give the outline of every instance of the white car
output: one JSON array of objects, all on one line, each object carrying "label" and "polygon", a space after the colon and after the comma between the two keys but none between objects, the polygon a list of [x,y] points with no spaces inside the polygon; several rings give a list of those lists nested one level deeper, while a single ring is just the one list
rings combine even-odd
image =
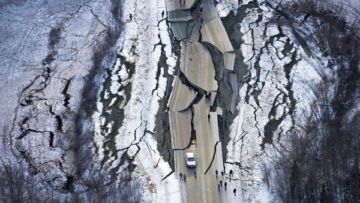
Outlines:
[{"label": "white car", "polygon": [[191,168],[195,168],[196,167],[196,163],[194,155],[195,154],[191,152],[187,152],[189,153],[186,153],[186,163],[187,167]]}]

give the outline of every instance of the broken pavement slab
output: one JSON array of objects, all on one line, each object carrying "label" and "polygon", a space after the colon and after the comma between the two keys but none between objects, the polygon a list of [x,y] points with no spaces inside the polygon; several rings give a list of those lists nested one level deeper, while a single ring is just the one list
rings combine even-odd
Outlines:
[{"label": "broken pavement slab", "polygon": [[220,18],[217,17],[208,22],[203,24],[201,31],[202,40],[200,41],[214,45],[220,52],[224,54],[226,52],[233,52],[234,50],[232,45],[228,37],[225,29],[220,19]]},{"label": "broken pavement slab", "polygon": [[190,11],[188,10],[176,10],[168,12],[168,21],[170,25],[170,27],[176,39],[180,40],[188,39],[191,34],[192,30],[192,25],[191,20],[192,22],[193,18]]},{"label": "broken pavement slab", "polygon": [[173,149],[183,149],[187,147],[190,141],[191,137],[191,127],[192,115],[191,110],[185,110],[187,111],[179,112],[173,112],[169,111],[170,127],[173,136],[172,137],[172,141]]},{"label": "broken pavement slab", "polygon": [[174,36],[177,40],[184,40],[190,38],[190,37],[192,30],[192,24],[189,22],[177,22],[175,23],[170,23],[170,27]]},{"label": "broken pavement slab", "polygon": [[226,52],[223,54],[224,58],[224,68],[229,70],[232,71],[234,70],[235,59],[236,55],[234,52]]},{"label": "broken pavement slab", "polygon": [[214,2],[214,0],[203,0],[202,9],[202,10],[201,14],[204,21],[204,23],[206,23],[210,21],[215,18],[219,18]]},{"label": "broken pavement slab", "polygon": [[190,10],[176,10],[168,12],[168,21],[172,23],[177,22],[187,22],[193,19],[192,15],[191,14]]},{"label": "broken pavement slab", "polygon": [[189,10],[200,0],[167,0],[165,1],[167,13],[168,12],[176,10]]},{"label": "broken pavement slab", "polygon": [[198,42],[200,38],[200,31],[202,24],[200,21],[194,21],[194,25],[192,29],[191,35],[188,41],[193,42]]},{"label": "broken pavement slab", "polygon": [[182,53],[181,64],[180,68],[190,83],[208,92],[212,91],[216,91],[218,87],[217,82],[215,79],[215,71],[211,56],[209,52],[205,46],[198,42],[183,42],[182,45]]},{"label": "broken pavement slab", "polygon": [[230,110],[233,114],[235,112],[236,102],[236,101],[238,97],[239,88],[238,87],[237,78],[236,74],[232,73],[229,76],[229,82],[232,90],[230,104]]},{"label": "broken pavement slab", "polygon": [[182,111],[188,108],[195,98],[196,98],[197,94],[194,89],[192,89],[181,82],[181,80],[177,77],[175,77],[174,88],[172,92],[170,97],[168,106],[170,111]]}]

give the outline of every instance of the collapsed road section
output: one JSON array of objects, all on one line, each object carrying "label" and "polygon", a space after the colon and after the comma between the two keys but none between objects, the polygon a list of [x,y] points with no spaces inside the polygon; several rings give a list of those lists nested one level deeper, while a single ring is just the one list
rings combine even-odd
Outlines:
[{"label": "collapsed road section", "polygon": [[[176,39],[180,41],[181,47],[181,58],[179,75],[175,77],[173,90],[168,103],[169,111],[170,128],[172,137],[172,146],[174,150],[175,170],[177,174],[183,174],[187,177],[185,183],[181,185],[182,198],[182,202],[225,202],[226,197],[222,196],[218,192],[218,184],[215,175],[215,170],[223,171],[223,164],[222,149],[219,138],[218,125],[218,115],[223,111],[215,105],[218,88],[218,82],[216,79],[216,71],[222,68],[233,72],[235,57],[234,50],[229,39],[212,0],[194,1],[196,0],[166,0],[166,7],[168,14],[168,21]],[[189,169],[186,164],[185,157],[187,152],[193,152],[196,160],[196,165],[195,169]],[[220,67],[214,67],[214,59],[212,53],[219,53],[222,60]],[[238,87],[232,87],[234,90]]]}]

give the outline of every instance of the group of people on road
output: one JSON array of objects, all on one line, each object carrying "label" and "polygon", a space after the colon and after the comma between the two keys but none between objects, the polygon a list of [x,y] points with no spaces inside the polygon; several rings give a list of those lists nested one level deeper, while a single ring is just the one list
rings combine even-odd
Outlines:
[{"label": "group of people on road", "polygon": [[[182,181],[186,182],[186,176],[185,172],[184,174],[180,172],[179,175],[180,181]],[[193,171],[194,175],[195,180],[197,177],[196,170]]]},{"label": "group of people on road", "polygon": [[[220,192],[224,185],[224,190],[227,190],[228,183],[226,181],[226,177],[224,180],[224,175],[225,175],[224,171],[220,171],[221,177],[218,184],[218,191]],[[233,176],[233,172],[231,169],[229,172],[229,179],[230,183]],[[216,179],[219,179],[219,174],[218,170],[215,170]],[[236,188],[234,188],[233,191],[234,196],[236,196]]]},{"label": "group of people on road", "polygon": [[[219,193],[223,187],[225,191],[226,191],[228,187],[228,183],[226,182],[227,178],[227,177],[224,178],[224,174],[226,176],[226,175],[223,170],[220,172],[221,176],[220,178],[219,178],[219,174],[218,170],[215,170],[216,179],[218,180],[219,179],[219,183],[217,185]],[[186,175],[180,172],[179,175],[180,181],[186,182]],[[233,177],[233,170],[231,170],[230,169],[228,179],[229,177],[229,182],[231,182],[231,180]],[[236,188],[234,188],[232,192],[233,192],[234,196],[236,196]],[[193,171],[195,179],[197,178],[196,171]]]},{"label": "group of people on road", "polygon": [[180,171],[179,175],[180,181],[182,181],[186,182],[186,175],[181,173]]}]

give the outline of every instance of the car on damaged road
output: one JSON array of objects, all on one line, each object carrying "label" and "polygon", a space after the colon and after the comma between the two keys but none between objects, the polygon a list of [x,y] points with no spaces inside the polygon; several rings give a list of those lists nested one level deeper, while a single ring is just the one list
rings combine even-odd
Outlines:
[{"label": "car on damaged road", "polygon": [[187,152],[186,154],[185,161],[186,159],[186,164],[188,168],[195,168],[196,166],[196,162],[195,158],[194,153],[190,152]]}]

